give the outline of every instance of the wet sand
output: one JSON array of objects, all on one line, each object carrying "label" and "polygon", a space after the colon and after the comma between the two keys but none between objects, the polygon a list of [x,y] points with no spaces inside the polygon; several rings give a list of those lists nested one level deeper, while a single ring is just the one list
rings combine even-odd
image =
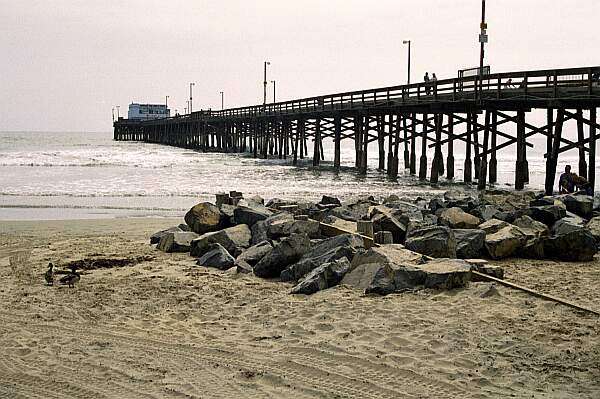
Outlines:
[{"label": "wet sand", "polygon": [[[0,222],[0,398],[153,398],[176,397],[209,398],[500,398],[600,398],[600,318],[500,286],[496,294],[482,299],[491,283],[471,283],[468,288],[446,292],[424,290],[381,297],[368,296],[347,287],[337,287],[309,296],[289,296],[290,284],[198,267],[187,254],[162,254],[147,243],[150,233],[180,223],[182,219],[110,219],[36,222]],[[570,263],[513,259],[501,262],[510,280],[599,310],[600,262]],[[85,258],[132,259],[131,265],[85,271],[75,288],[44,285],[43,274],[49,261],[60,265]]]}]

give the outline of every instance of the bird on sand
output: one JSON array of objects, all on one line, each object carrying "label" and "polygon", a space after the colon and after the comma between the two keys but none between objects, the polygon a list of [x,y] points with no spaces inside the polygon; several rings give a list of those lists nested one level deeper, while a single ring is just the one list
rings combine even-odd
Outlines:
[{"label": "bird on sand", "polygon": [[73,288],[76,282],[77,283],[80,279],[80,274],[76,272],[76,268],[75,266],[71,266],[71,272],[65,276],[60,279],[60,283],[63,284],[68,284],[69,288]]},{"label": "bird on sand", "polygon": [[44,276],[46,283],[48,286],[52,286],[54,282],[54,279],[53,264],[51,263],[49,263],[48,267],[50,268],[45,272]]}]

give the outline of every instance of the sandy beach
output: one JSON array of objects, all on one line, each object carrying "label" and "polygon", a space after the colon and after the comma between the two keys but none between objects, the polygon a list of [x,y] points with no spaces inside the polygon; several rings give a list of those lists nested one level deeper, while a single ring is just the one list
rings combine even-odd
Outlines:
[{"label": "sandy beach", "polygon": [[[164,254],[147,243],[150,233],[180,223],[182,219],[108,219],[94,220],[0,222],[0,385],[0,397],[13,398],[386,398],[600,398],[600,318],[497,285],[497,293],[482,297],[490,288],[490,283],[471,283],[468,288],[446,292],[427,290],[378,297],[340,286],[309,296],[289,296],[290,284],[198,267],[188,254]],[[598,288],[600,284],[600,259],[586,264],[512,259],[500,263],[505,267],[506,279],[598,310]],[[73,288],[44,285],[43,274],[49,261],[61,266],[85,258],[98,260],[97,266],[120,265],[82,271],[81,281]]]}]

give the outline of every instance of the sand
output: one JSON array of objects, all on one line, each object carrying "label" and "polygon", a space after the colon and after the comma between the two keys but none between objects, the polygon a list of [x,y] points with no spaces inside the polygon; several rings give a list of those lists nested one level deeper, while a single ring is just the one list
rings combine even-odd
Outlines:
[{"label": "sand", "polygon": [[[116,219],[104,220],[29,222],[0,222],[0,398],[358,398],[600,398],[600,318],[500,286],[489,297],[480,296],[490,289],[490,283],[471,283],[468,288],[446,292],[423,290],[382,297],[368,296],[347,287],[337,287],[309,296],[289,296],[290,284],[198,267],[187,254],[162,254],[148,244],[149,233],[181,222],[167,219]],[[600,260],[585,264],[516,260],[502,262],[509,279],[599,310]],[[132,265],[86,271],[77,287],[45,286],[42,276],[49,261],[61,264],[85,258],[137,258]]]}]

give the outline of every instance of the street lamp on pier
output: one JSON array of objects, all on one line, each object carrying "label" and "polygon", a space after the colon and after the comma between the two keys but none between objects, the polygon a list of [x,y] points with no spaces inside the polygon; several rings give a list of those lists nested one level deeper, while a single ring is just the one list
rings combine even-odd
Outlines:
[{"label": "street lamp on pier", "polygon": [[224,110],[224,92],[222,91],[220,91],[221,99],[221,110]]},{"label": "street lamp on pier", "polygon": [[196,83],[192,82],[190,84],[190,94],[189,105],[189,109],[190,115],[192,112],[192,88],[195,84]]},{"label": "street lamp on pier", "polygon": [[408,74],[407,80],[407,84],[410,84],[410,79],[411,61],[411,40],[403,40],[403,44],[408,44],[408,69],[407,76]]},{"label": "street lamp on pier", "polygon": [[264,105],[266,105],[267,101],[267,65],[270,65],[270,62],[265,60],[264,65]]},{"label": "street lamp on pier", "polygon": [[116,108],[112,107],[112,120],[114,123],[115,119],[115,111],[114,113],[115,109]]},{"label": "street lamp on pier", "polygon": [[117,120],[120,119],[120,106],[118,105],[116,106],[117,110]]},{"label": "street lamp on pier", "polygon": [[273,103],[277,102],[276,101],[276,82],[275,80],[271,80],[271,82],[273,86]]}]

